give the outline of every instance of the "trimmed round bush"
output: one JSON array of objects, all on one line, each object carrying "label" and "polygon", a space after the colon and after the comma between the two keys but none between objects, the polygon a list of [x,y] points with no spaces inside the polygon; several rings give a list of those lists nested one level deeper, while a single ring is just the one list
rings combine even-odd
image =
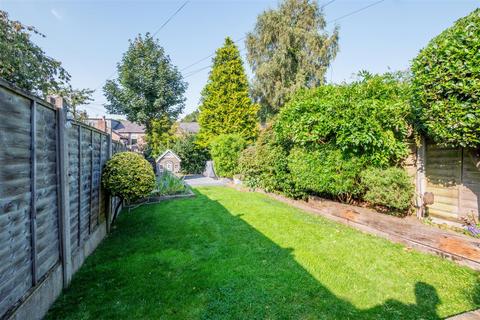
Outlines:
[{"label": "trimmed round bush", "polygon": [[475,147],[480,146],[480,9],[476,9],[469,15],[459,20],[452,26],[433,39],[419,54],[413,61],[411,69],[413,74],[414,101],[419,125],[421,129],[437,143],[450,146]]},{"label": "trimmed round bush", "polygon": [[363,199],[373,205],[378,205],[403,212],[404,212],[411,207],[414,194],[414,188],[412,180],[404,169],[393,167],[384,169],[380,168],[369,168],[361,173],[361,182],[366,191],[363,197]]},{"label": "trimmed round bush", "polygon": [[106,164],[102,176],[102,184],[113,196],[117,196],[128,202],[137,200],[149,195],[155,186],[155,175],[151,164],[142,156],[136,153],[130,152],[123,152],[114,155]]},{"label": "trimmed round bush", "polygon": [[239,160],[241,153],[246,148],[246,142],[244,138],[237,134],[221,134],[212,141],[210,151],[215,168],[216,174],[221,177],[226,177],[230,178],[239,172]]}]

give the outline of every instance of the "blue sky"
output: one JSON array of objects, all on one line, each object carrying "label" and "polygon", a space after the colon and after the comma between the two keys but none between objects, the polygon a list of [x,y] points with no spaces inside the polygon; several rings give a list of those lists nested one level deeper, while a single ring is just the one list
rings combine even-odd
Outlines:
[{"label": "blue sky", "polygon": [[[155,32],[180,6],[185,1],[124,1],[120,0],[88,1],[14,1],[0,0],[0,8],[8,12],[11,18],[36,27],[48,37],[34,39],[49,55],[61,61],[72,76],[72,84],[79,88],[96,88],[95,101],[85,108],[91,116],[104,115],[105,111],[101,105],[105,100],[101,89],[106,79],[114,73],[116,64],[121,58],[128,45],[128,39],[134,38],[138,33]],[[480,0],[386,0],[374,6],[336,22],[340,27],[340,52],[328,72],[327,79],[335,83],[351,80],[352,74],[362,69],[374,72],[407,69],[410,61],[429,40],[457,20],[480,6]],[[235,40],[241,38],[254,27],[256,18],[263,10],[277,6],[278,0],[236,1],[208,1],[192,0],[156,35],[174,63],[180,70],[211,54],[222,44],[225,37],[230,36]],[[185,113],[191,112],[198,106],[199,96],[208,76],[208,68],[188,76],[192,72],[210,65],[210,58],[183,71],[189,84]],[[324,9],[327,21],[332,21],[378,0],[335,0]],[[319,0],[320,5],[327,3],[331,0]],[[334,24],[329,24],[328,30],[332,29]],[[240,42],[238,47],[243,48],[244,44]]]}]

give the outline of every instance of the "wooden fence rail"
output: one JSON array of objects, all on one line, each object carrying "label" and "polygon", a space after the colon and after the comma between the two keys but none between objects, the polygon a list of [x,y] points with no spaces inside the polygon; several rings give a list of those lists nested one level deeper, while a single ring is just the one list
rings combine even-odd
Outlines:
[{"label": "wooden fence rail", "polygon": [[67,120],[63,103],[55,106],[15,87],[0,79],[0,294],[0,319],[41,318],[63,287],[67,286],[73,274],[103,238],[109,228],[111,211],[116,200],[109,197],[101,187],[101,172],[106,161],[114,154],[126,150],[123,144],[112,141],[110,135],[87,125]]}]

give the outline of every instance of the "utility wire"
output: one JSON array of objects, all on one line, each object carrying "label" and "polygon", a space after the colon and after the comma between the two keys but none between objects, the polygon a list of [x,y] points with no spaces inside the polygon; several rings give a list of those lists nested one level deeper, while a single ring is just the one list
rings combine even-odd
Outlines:
[{"label": "utility wire", "polygon": [[[376,2],[375,2],[351,12],[339,17],[327,22],[326,24],[329,24],[340,20],[360,12],[379,4],[385,1],[386,0],[380,0]],[[215,52],[181,69],[180,72],[181,72],[189,68],[202,62],[215,55]],[[198,72],[202,71],[209,67],[205,67],[191,72],[184,76],[184,78],[189,77]],[[331,0],[325,4],[321,6],[321,10],[322,9],[326,7],[336,1],[337,0]],[[245,36],[234,42],[236,43],[245,39],[247,37]]]},{"label": "utility wire", "polygon": [[[156,36],[177,14],[191,1],[187,0],[171,15],[169,17],[152,35],[152,37]],[[111,78],[111,77],[115,75],[116,71],[113,71],[107,78],[107,80]],[[104,85],[101,85],[94,89],[95,90],[101,89],[100,88]]]},{"label": "utility wire", "polygon": [[320,7],[320,9],[323,9],[329,5],[336,1],[337,0],[330,0],[330,1]]},{"label": "utility wire", "polygon": [[327,22],[327,24],[333,23],[350,16],[365,10],[381,3],[385,1],[386,0],[380,0],[366,6],[344,15]]},{"label": "utility wire", "polygon": [[162,24],[153,34],[153,36],[157,35],[172,19],[190,2],[187,0]]},{"label": "utility wire", "polygon": [[[183,77],[184,79],[194,75],[204,70],[212,67],[214,65],[212,64],[209,65],[196,70],[192,71],[188,73]],[[240,53],[246,50],[246,47],[242,49],[238,51]],[[239,40],[236,41],[240,41],[240,38]]]}]

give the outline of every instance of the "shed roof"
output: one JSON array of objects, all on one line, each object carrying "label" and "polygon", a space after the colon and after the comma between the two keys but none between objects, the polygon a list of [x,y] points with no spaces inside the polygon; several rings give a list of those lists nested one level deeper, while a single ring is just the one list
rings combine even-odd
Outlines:
[{"label": "shed roof", "polygon": [[156,159],[156,162],[158,162],[162,159],[168,154],[170,153],[171,154],[179,161],[181,162],[181,160],[176,153],[175,154],[172,150],[168,149],[165,152]]}]

